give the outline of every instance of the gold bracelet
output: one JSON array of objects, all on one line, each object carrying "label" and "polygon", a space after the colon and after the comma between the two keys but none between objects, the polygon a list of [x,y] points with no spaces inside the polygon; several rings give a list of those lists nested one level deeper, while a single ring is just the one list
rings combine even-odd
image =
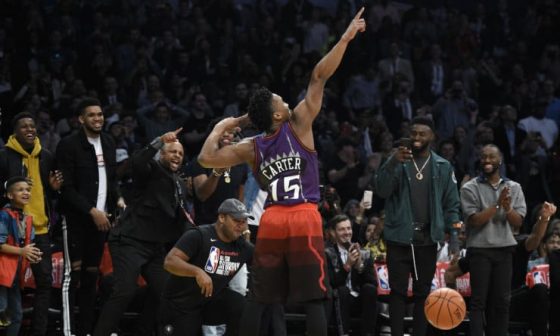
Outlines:
[{"label": "gold bracelet", "polygon": [[224,173],[220,173],[218,172],[214,169],[212,169],[212,174],[217,177],[221,177],[223,174]]},{"label": "gold bracelet", "polygon": [[[549,215],[546,219],[546,222],[549,222],[550,221],[550,217]],[[543,219],[542,216],[539,216],[538,219],[539,222]]]}]

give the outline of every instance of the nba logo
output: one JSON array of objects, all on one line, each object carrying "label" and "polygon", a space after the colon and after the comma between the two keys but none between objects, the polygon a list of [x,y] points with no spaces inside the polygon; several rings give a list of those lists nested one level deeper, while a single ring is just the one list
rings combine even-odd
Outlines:
[{"label": "nba logo", "polygon": [[544,284],[545,282],[541,272],[539,271],[533,272],[534,284]]},{"label": "nba logo", "polygon": [[218,266],[220,253],[220,249],[214,246],[211,246],[209,254],[208,259],[205,265],[205,271],[209,273],[215,273],[216,270]]},{"label": "nba logo", "polygon": [[386,268],[382,266],[378,266],[380,267],[377,267],[377,271],[379,279],[379,284],[382,289],[386,290],[390,289],[389,287],[388,278],[388,274]]},{"label": "nba logo", "polygon": [[431,285],[431,291],[435,290],[439,288],[439,286],[438,282],[436,278],[433,278]]}]

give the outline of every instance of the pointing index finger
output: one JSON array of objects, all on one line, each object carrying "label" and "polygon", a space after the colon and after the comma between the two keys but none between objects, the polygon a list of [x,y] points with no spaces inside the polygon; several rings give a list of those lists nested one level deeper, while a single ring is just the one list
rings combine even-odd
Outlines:
[{"label": "pointing index finger", "polygon": [[361,8],[356,15],[354,19],[357,20],[361,18],[362,13],[363,13],[365,8],[363,7],[361,7]]},{"label": "pointing index finger", "polygon": [[174,131],[173,133],[176,135],[182,131],[183,127],[180,127],[180,128]]}]

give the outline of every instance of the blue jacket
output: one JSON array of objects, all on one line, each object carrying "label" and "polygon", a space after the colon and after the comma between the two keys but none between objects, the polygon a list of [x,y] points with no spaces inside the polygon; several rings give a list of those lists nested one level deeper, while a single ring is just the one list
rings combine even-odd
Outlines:
[{"label": "blue jacket", "polygon": [[[405,244],[411,244],[413,235],[410,184],[411,177],[408,173],[408,165],[413,163],[401,163],[392,155],[381,167],[375,176],[376,192],[380,197],[386,199],[385,206],[385,216],[384,237],[387,241]],[[447,161],[432,151],[431,156],[430,175],[432,179],[430,194],[431,239],[435,242],[443,242],[445,232],[450,232],[453,224],[460,221],[460,204],[456,180],[452,165]]]}]

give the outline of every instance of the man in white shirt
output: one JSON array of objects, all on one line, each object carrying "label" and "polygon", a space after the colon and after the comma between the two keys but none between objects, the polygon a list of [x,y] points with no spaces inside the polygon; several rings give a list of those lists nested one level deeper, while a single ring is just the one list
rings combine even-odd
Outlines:
[{"label": "man in white shirt", "polygon": [[543,101],[537,101],[533,108],[531,116],[521,119],[518,123],[518,127],[528,133],[540,133],[543,141],[547,149],[550,149],[554,144],[558,136],[558,127],[553,119],[545,117],[546,109],[548,105],[546,101],[542,100]]},{"label": "man in white shirt", "polygon": [[73,321],[72,316],[75,293],[79,287],[80,318],[77,327],[72,323],[72,333],[79,335],[91,334],[93,329],[96,289],[100,263],[107,234],[111,227],[111,214],[115,209],[118,199],[116,172],[116,150],[112,138],[102,132],[104,120],[101,104],[97,99],[85,98],[79,104],[77,109],[81,126],[80,130],[60,140],[56,153],[57,164],[64,177],[64,184],[61,190],[62,209],[68,224],[68,241],[64,243],[68,253],[71,270],[69,288],[65,282],[64,293],[70,293],[69,302],[64,305],[65,310],[64,319]]}]

